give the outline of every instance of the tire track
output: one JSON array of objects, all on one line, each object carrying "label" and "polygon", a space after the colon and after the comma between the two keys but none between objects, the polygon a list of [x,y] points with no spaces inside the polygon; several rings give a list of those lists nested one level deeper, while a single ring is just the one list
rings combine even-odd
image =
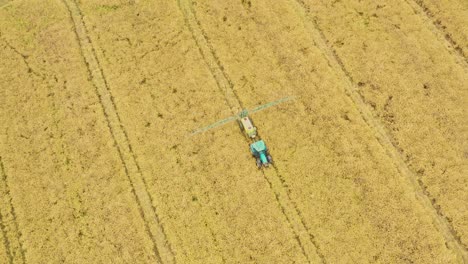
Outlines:
[{"label": "tire track", "polygon": [[224,94],[224,98],[227,104],[230,108],[233,115],[237,114],[244,108],[242,102],[234,89],[234,85],[225,72],[223,67],[212,46],[208,41],[208,37],[201,26],[192,7],[191,3],[188,3],[187,0],[178,0],[179,7],[183,14],[185,23],[192,35],[196,43],[200,53],[214,78],[221,93]]},{"label": "tire track", "polygon": [[0,155],[0,223],[0,227],[2,234],[5,239],[5,245],[9,263],[26,263],[25,252],[23,245],[21,241],[21,232],[20,232],[14,207],[13,205],[8,182],[8,178],[4,166],[3,161]]},{"label": "tire track", "polygon": [[282,212],[286,218],[288,224],[293,231],[296,239],[303,253],[306,257],[309,263],[326,263],[326,260],[323,254],[321,253],[320,248],[315,240],[315,238],[310,232],[301,213],[296,204],[290,197],[286,185],[284,187],[285,181],[279,172],[275,164],[274,166],[274,171],[269,170],[267,171],[263,170],[262,173],[271,188],[274,192],[276,200],[280,207]]},{"label": "tire track", "polygon": [[[223,93],[227,104],[230,107],[233,114],[237,114],[241,109],[244,109],[242,102],[234,89],[233,83],[229,78],[223,67],[212,46],[208,41],[208,37],[202,28],[189,0],[178,0],[179,6],[184,16],[185,22],[195,41],[200,53],[214,78],[221,93]],[[305,225],[300,212],[289,196],[283,180],[276,169],[273,171],[263,172],[263,175],[269,186],[275,195],[276,200],[304,255],[307,259],[309,263],[326,263],[322,254],[318,253],[318,247],[313,237],[308,230]]]},{"label": "tire track", "polygon": [[444,237],[446,241],[446,245],[458,255],[459,259],[468,264],[468,251],[461,241],[460,237],[456,232],[450,222],[440,209],[435,203],[423,182],[417,176],[409,167],[405,162],[399,147],[394,144],[391,137],[387,132],[383,125],[374,116],[371,109],[365,102],[365,100],[359,92],[355,82],[334,49],[328,44],[329,42],[315,20],[309,18],[306,13],[307,8],[301,0],[291,0],[297,12],[303,21],[305,27],[310,33],[315,44],[323,53],[327,59],[329,65],[346,83],[344,87],[344,92],[351,100],[365,122],[375,132],[375,137],[385,152],[393,161],[400,174],[402,174],[412,188],[416,198],[423,207],[427,214],[431,216],[434,225]]},{"label": "tire track", "polygon": [[143,177],[142,172],[131,145],[126,131],[122,123],[113,98],[101,66],[97,58],[96,51],[90,39],[79,7],[75,0],[62,0],[66,7],[69,13],[80,50],[88,71],[89,77],[93,84],[105,117],[105,119],[126,174],[131,186],[132,192],[138,205],[139,212],[145,223],[145,228],[153,243],[153,249],[155,256],[160,263],[175,263],[175,256],[167,238],[151,196],[148,191],[147,185]]},{"label": "tire track", "polygon": [[464,53],[463,49],[459,45],[443,27],[435,18],[432,14],[428,7],[425,5],[423,0],[404,0],[412,9],[415,14],[417,15],[421,14],[421,19],[427,24],[429,28],[437,38],[443,43],[448,44],[443,46],[448,48],[449,53],[453,55],[465,69],[468,65],[468,59]]}]

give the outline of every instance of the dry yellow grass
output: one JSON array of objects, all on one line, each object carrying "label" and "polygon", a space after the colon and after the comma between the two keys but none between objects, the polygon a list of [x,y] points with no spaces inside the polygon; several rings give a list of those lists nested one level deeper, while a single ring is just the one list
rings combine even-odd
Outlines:
[{"label": "dry yellow grass", "polygon": [[[435,33],[422,13],[415,14],[405,1],[385,0],[381,7],[352,0],[333,4],[308,1],[193,1],[189,0],[65,1],[14,1],[0,8],[0,191],[0,261],[18,263],[332,263],[463,263],[467,231],[466,185],[466,67],[463,56]],[[296,96],[294,101],[251,115],[276,162],[275,167],[259,171],[248,151],[248,142],[234,123],[191,137],[189,132],[228,116],[244,107],[248,108],[287,96]]]},{"label": "dry yellow grass", "polygon": [[9,259],[7,245],[5,236],[2,231],[2,233],[0,233],[0,239],[2,246],[0,248],[0,259],[4,260],[8,260]]},{"label": "dry yellow grass", "polygon": [[[405,162],[426,192],[441,217],[446,218],[455,236],[465,248],[468,243],[468,204],[463,201],[468,201],[468,165],[466,161],[468,146],[467,107],[468,99],[467,66],[457,53],[450,53],[445,39],[437,39],[435,34],[426,27],[419,14],[414,14],[410,6],[397,1],[386,1],[384,7],[374,4],[370,5],[356,1],[349,1],[333,5],[311,5],[311,15],[316,16],[319,27],[343,63],[343,67],[356,86],[359,94],[373,110],[375,116],[385,125],[394,145],[401,153]],[[334,9],[334,14],[322,15],[328,9]]]},{"label": "dry yellow grass", "polygon": [[414,0],[419,5],[420,9],[414,8],[418,11],[424,12],[428,18],[441,32],[448,42],[452,45],[466,58],[468,57],[468,5],[468,1],[462,0]]}]

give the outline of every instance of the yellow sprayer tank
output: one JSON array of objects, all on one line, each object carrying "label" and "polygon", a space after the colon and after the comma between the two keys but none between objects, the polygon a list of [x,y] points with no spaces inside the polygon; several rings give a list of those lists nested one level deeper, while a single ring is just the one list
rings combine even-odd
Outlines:
[{"label": "yellow sprayer tank", "polygon": [[247,116],[240,118],[240,123],[241,127],[250,138],[255,138],[256,136],[256,128],[252,123],[252,122],[248,116]]}]

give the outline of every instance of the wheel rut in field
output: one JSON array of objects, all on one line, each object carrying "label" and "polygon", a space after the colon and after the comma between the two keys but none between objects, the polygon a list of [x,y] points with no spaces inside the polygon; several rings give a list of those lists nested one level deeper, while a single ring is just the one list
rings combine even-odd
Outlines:
[{"label": "wheel rut in field", "polygon": [[[209,42],[206,34],[203,29],[189,0],[178,0],[179,6],[184,16],[185,22],[187,27],[191,33],[200,53],[214,78],[220,91],[224,96],[226,103],[230,108],[233,114],[237,114],[244,107],[242,102],[234,89],[234,85],[225,71],[220,60],[216,54],[214,49]],[[299,210],[291,199],[288,194],[287,188],[276,169],[267,172],[263,171],[263,175],[273,193],[275,194],[276,200],[292,232],[304,255],[310,263],[326,263],[323,255],[319,253],[319,249],[311,234],[306,226]]]},{"label": "wheel rut in field", "polygon": [[431,217],[434,225],[444,237],[449,248],[453,250],[464,262],[468,263],[468,252],[457,233],[437,204],[429,192],[424,184],[405,162],[400,149],[394,142],[380,121],[375,118],[371,110],[358,90],[357,85],[346,68],[341,59],[333,48],[329,46],[328,41],[318,24],[314,19],[308,17],[305,10],[307,10],[304,4],[301,0],[291,0],[297,12],[303,21],[305,27],[310,33],[315,44],[323,53],[327,59],[329,65],[346,83],[344,87],[344,92],[351,100],[365,122],[372,130],[376,132],[375,137],[382,148],[391,159],[401,175],[405,178],[412,188],[416,198],[426,211]]},{"label": "wheel rut in field", "polygon": [[62,0],[69,13],[80,50],[88,71],[89,77],[94,87],[104,114],[108,128],[111,134],[120,159],[124,168],[126,175],[131,186],[132,192],[138,205],[139,212],[145,223],[146,230],[153,243],[153,250],[157,260],[161,263],[175,263],[175,257],[164,230],[146,183],[125,129],[123,125],[105,76],[96,54],[96,51],[91,41],[79,7],[75,0]]},{"label": "wheel rut in field", "polygon": [[441,23],[437,20],[429,9],[426,5],[423,0],[404,0],[413,10],[414,14],[420,15],[421,19],[427,24],[429,28],[438,39],[446,46],[449,52],[454,56],[464,68],[465,70],[468,66],[468,57],[464,50],[460,46],[452,37],[450,33],[446,31]]},{"label": "wheel rut in field", "polygon": [[25,263],[25,251],[23,245],[21,241],[21,234],[17,220],[15,209],[13,205],[8,182],[8,178],[5,169],[3,161],[0,155],[0,228],[3,236],[5,240],[5,245],[9,263]]},{"label": "wheel rut in field", "polygon": [[178,0],[179,7],[183,13],[185,22],[196,43],[200,53],[214,78],[221,93],[224,94],[224,99],[234,115],[240,112],[243,108],[242,102],[234,89],[234,83],[230,80],[212,46],[208,41],[208,37],[201,26],[199,21],[196,16],[191,4],[185,0]]}]

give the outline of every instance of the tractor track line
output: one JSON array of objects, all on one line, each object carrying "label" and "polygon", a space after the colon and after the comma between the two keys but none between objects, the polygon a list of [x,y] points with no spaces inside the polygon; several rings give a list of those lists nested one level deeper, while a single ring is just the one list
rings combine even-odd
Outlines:
[{"label": "tractor track line", "polygon": [[303,20],[304,26],[310,33],[315,44],[323,53],[332,69],[336,69],[335,71],[346,83],[343,89],[345,93],[350,99],[369,128],[376,132],[375,137],[382,148],[391,159],[401,175],[405,178],[412,187],[416,198],[431,217],[434,225],[443,236],[445,238],[447,246],[451,249],[466,263],[468,263],[468,252],[457,233],[446,217],[436,204],[424,184],[410,168],[405,162],[402,156],[401,149],[395,145],[387,131],[380,121],[375,118],[371,110],[358,90],[353,79],[341,59],[333,48],[329,46],[327,39],[315,20],[309,19],[305,11],[306,8],[301,0],[292,0],[296,10]]},{"label": "tractor track line", "polygon": [[[220,66],[220,61],[215,54],[211,44],[207,42],[207,38],[205,32],[202,30],[198,20],[195,16],[190,4],[187,3],[183,0],[178,0],[178,6],[182,13],[186,27],[188,28],[194,40],[199,51],[199,53],[214,79],[220,92],[224,95],[223,98],[233,114],[237,114],[243,107],[238,95],[233,90],[233,83],[227,77],[227,75]],[[205,220],[205,223],[209,231],[212,236],[213,242],[218,249],[219,247],[219,243],[213,231]],[[192,15],[198,27],[194,28],[190,22],[189,16]],[[225,257],[220,253],[223,263],[226,263]],[[211,64],[207,57],[208,56],[214,56],[211,59]],[[198,35],[194,32],[197,28],[200,31]],[[231,90],[232,94],[228,94]],[[233,100],[234,96],[237,100]]]},{"label": "tractor track line", "polygon": [[212,46],[208,41],[208,38],[199,21],[196,16],[196,14],[192,7],[192,5],[185,0],[178,0],[179,8],[183,14],[185,23],[197,45],[199,52],[215,80],[220,91],[224,96],[226,103],[230,108],[232,113],[235,115],[241,111],[244,107],[240,98],[236,92],[232,81],[230,80]]},{"label": "tractor track line", "polygon": [[468,59],[465,54],[463,50],[447,31],[443,29],[443,25],[437,22],[437,20],[426,5],[423,0],[404,0],[412,9],[415,14],[420,16],[422,20],[426,23],[428,27],[433,33],[440,42],[442,42],[449,52],[449,53],[453,55],[459,63],[463,66],[465,70],[468,65]]},{"label": "tractor track line", "polygon": [[144,221],[146,230],[153,244],[153,249],[155,256],[160,263],[175,263],[175,256],[162,226],[151,196],[148,191],[147,184],[143,177],[141,169],[137,161],[136,156],[129,141],[127,133],[122,123],[109,87],[102,68],[97,58],[96,51],[91,41],[80,10],[78,4],[73,0],[62,0],[69,12],[73,27],[80,50],[88,71],[89,77],[93,84],[115,146],[131,187],[131,191],[134,196],[138,206],[139,212]]},{"label": "tractor track line", "polygon": [[[320,252],[320,248],[315,240],[315,237],[310,232],[306,225],[303,217],[295,202],[290,197],[287,189],[284,185],[285,180],[280,174],[276,165],[273,164],[274,172],[270,171],[266,172],[262,169],[262,173],[275,195],[276,200],[290,227],[293,231],[296,240],[301,248],[304,255],[307,259],[309,263],[326,263],[324,255]],[[271,176],[267,174],[276,174]],[[301,241],[307,241],[304,243]]]},{"label": "tractor track line", "polygon": [[[206,34],[202,28],[200,23],[196,16],[196,14],[188,0],[178,0],[179,7],[184,17],[186,25],[191,33],[200,53],[214,78],[221,93],[225,95],[225,99],[233,114],[237,114],[244,107],[239,97],[235,91],[233,82],[230,80],[212,46],[209,42]],[[288,223],[301,249],[308,261],[313,263],[324,262],[323,256],[318,253],[315,241],[312,241],[312,236],[304,225],[297,207],[292,203],[287,191],[282,183],[276,170],[275,176],[269,177],[263,172],[264,177],[268,183],[275,196],[280,208]]]},{"label": "tractor track line", "polygon": [[[5,239],[5,246],[7,250],[7,254],[9,258],[9,262],[13,263],[18,260],[22,261],[22,263],[26,263],[25,252],[23,245],[21,241],[21,233],[19,227],[15,210],[13,205],[8,182],[8,178],[5,169],[3,161],[1,155],[0,158],[0,199],[5,199],[5,201],[1,201],[8,207],[4,209],[0,207],[0,228],[3,235]],[[9,226],[6,222],[6,217],[11,218]],[[2,213],[7,210],[7,214]],[[10,232],[15,233],[9,235]]]}]

